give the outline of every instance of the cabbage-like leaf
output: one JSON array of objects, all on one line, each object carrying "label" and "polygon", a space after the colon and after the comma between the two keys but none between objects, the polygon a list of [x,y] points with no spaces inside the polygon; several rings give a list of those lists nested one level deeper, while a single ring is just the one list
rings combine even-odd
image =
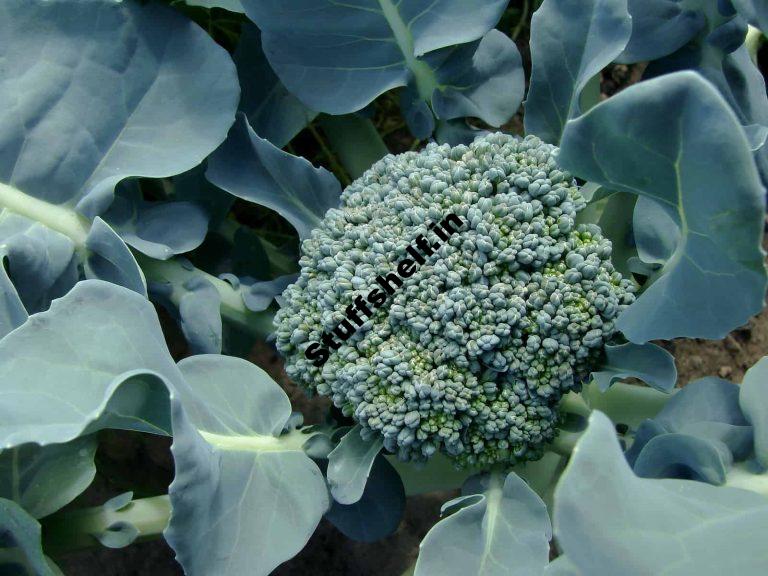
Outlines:
[{"label": "cabbage-like leaf", "polygon": [[757,459],[764,467],[768,468],[768,357],[764,357],[748,370],[740,387],[739,404],[744,415],[754,429],[754,449]]},{"label": "cabbage-like leaf", "polygon": [[402,518],[406,503],[403,483],[398,473],[380,453],[375,459],[361,496],[354,504],[344,505],[335,500],[325,516],[340,531],[350,539],[363,542],[375,542],[390,535],[396,531]]},{"label": "cabbage-like leaf", "polygon": [[416,88],[412,87],[404,91],[401,103],[408,113],[406,117],[411,132],[418,138],[426,138],[436,129],[433,114],[443,122],[465,117],[477,117],[492,126],[501,126],[513,116],[523,99],[525,80],[521,57],[513,41],[503,33],[495,29],[489,31],[478,41],[438,50],[425,56],[424,60],[434,71],[439,88],[433,91],[430,108],[428,101],[422,100]]},{"label": "cabbage-like leaf", "polygon": [[768,30],[768,5],[762,0],[732,0],[733,4],[742,16],[746,19],[753,25],[757,27],[762,31]]},{"label": "cabbage-like leaf", "polygon": [[240,0],[184,0],[185,3],[191,6],[197,6],[207,8],[219,8],[242,14],[244,11]]},{"label": "cabbage-like leaf", "polygon": [[[505,0],[366,0],[343,3],[327,0],[242,0],[246,13],[261,29],[263,49],[271,65],[286,87],[311,109],[338,115],[360,110],[381,94],[395,87],[409,86],[409,95],[404,101],[405,114],[416,133],[428,135],[434,126],[430,106],[436,113],[477,115],[497,125],[512,116],[519,105],[516,94],[522,89],[519,59],[514,43],[498,34],[486,35],[499,20],[507,4]],[[466,44],[481,39],[481,43],[435,53],[450,46]],[[440,68],[447,56],[451,61],[444,71]],[[508,95],[506,103],[496,91],[500,89]]]},{"label": "cabbage-like leaf", "polygon": [[[31,442],[45,445],[64,441],[105,427],[134,429],[163,434],[173,429],[176,478],[171,487],[172,517],[166,536],[188,574],[267,574],[301,549],[331,503],[320,469],[301,449],[307,437],[298,430],[281,435],[291,416],[290,404],[284,392],[263,371],[243,360],[221,356],[195,356],[177,365],[171,360],[152,304],[134,292],[99,280],[79,282],[68,294],[0,340],[0,445],[10,447]],[[224,521],[234,513],[238,521]]]},{"label": "cabbage-like leaf", "polygon": [[350,430],[328,456],[328,464],[327,477],[334,500],[345,505],[353,504],[361,499],[375,460],[383,447],[383,439],[379,436],[366,440],[360,435],[361,428],[358,424]]},{"label": "cabbage-like leaf", "polygon": [[96,470],[94,460],[97,444],[95,436],[85,436],[67,443],[42,446],[28,444],[0,451],[0,497],[16,502],[29,514],[35,518],[42,518],[51,514],[72,501],[88,487],[95,476]]},{"label": "cabbage-like leaf", "polygon": [[19,505],[12,501],[0,498],[0,573],[9,575],[22,574],[30,574],[36,576],[57,576],[62,573],[44,556],[41,545],[41,528],[39,523],[25,512]]},{"label": "cabbage-like leaf", "polygon": [[535,135],[548,142],[558,144],[565,124],[570,119],[580,114],[579,100],[583,90],[591,78],[596,75],[624,49],[630,36],[631,23],[626,0],[545,0],[533,16],[531,24],[531,50],[532,68],[529,92],[526,100],[524,121],[526,133]]},{"label": "cabbage-like leaf", "polygon": [[104,211],[111,202],[114,186],[127,176],[167,176],[186,171],[202,161],[224,138],[233,121],[239,93],[235,69],[229,56],[200,27],[172,9],[158,4],[96,0],[61,1],[9,0],[0,4],[0,57],[5,63],[0,76],[0,150],[0,181],[48,203],[73,205],[90,218]]},{"label": "cabbage-like leaf", "polygon": [[204,241],[208,228],[208,216],[204,208],[197,203],[185,201],[173,202],[145,202],[136,180],[120,184],[113,202],[104,218],[126,243],[152,258],[165,260],[177,254],[188,252],[196,248]]},{"label": "cabbage-like leaf", "polygon": [[461,497],[445,504],[442,511],[454,510],[451,515],[437,523],[427,534],[421,544],[414,576],[447,575],[520,576],[541,573],[548,562],[551,528],[546,506],[539,496],[513,471],[505,477],[499,473],[470,478],[464,486]]},{"label": "cabbage-like leaf", "polygon": [[623,456],[612,422],[602,413],[593,411],[587,430],[577,445],[555,493],[554,524],[555,537],[563,551],[580,572],[594,576],[642,576],[661,573],[671,576],[734,574],[761,574],[768,565],[768,551],[764,544],[764,535],[768,529],[768,499],[756,493],[686,480],[663,480],[639,478],[634,475]]},{"label": "cabbage-like leaf", "polygon": [[648,343],[641,345],[627,343],[620,345],[609,345],[605,347],[606,360],[599,372],[594,372],[592,376],[601,391],[606,391],[614,381],[624,378],[633,377],[640,379],[655,389],[668,392],[676,385],[677,373],[673,356],[668,352],[657,345]]},{"label": "cabbage-like leaf", "polygon": [[[624,51],[617,60],[624,63],[654,60],[672,53],[693,39],[706,26],[706,18],[700,7],[698,0],[691,2],[684,0],[628,0],[628,6],[632,19],[632,34]],[[716,2],[708,2],[714,6]]]},{"label": "cabbage-like leaf", "polygon": [[84,269],[85,277],[89,279],[102,279],[126,287],[146,297],[147,295],[145,278],[134,256],[121,238],[101,217],[96,217],[85,241],[86,255],[84,263]]},{"label": "cabbage-like leaf", "polygon": [[233,58],[237,66],[242,93],[240,108],[246,115],[255,132],[281,149],[310,122],[316,117],[317,113],[309,109],[295,96],[287,90],[270,66],[262,49],[260,31],[252,24],[244,24],[238,45]]},{"label": "cabbage-like leaf", "polygon": [[170,381],[179,380],[180,376],[168,352],[154,309],[146,299],[126,289],[95,280],[79,282],[65,297],[53,301],[49,310],[31,316],[26,323],[0,341],[0,446],[10,447],[32,442],[42,445],[65,442],[84,434],[106,427],[126,428],[158,433],[171,433],[170,418],[166,389],[158,374]]},{"label": "cabbage-like leaf", "polygon": [[298,430],[278,438],[290,419],[291,407],[286,394],[259,368],[239,358],[203,354],[180,361],[179,367],[190,387],[179,394],[188,418],[182,417],[177,407],[174,416],[174,455],[176,476],[170,488],[173,511],[166,538],[176,551],[178,560],[188,573],[233,576],[245,574],[268,574],[278,565],[296,554],[306,543],[330,504],[325,480],[317,466],[301,449],[306,437]]},{"label": "cabbage-like leaf", "polygon": [[625,456],[638,475],[646,477],[669,477],[692,478],[716,484],[725,483],[725,476],[733,461],[744,459],[751,453],[753,430],[739,406],[739,388],[728,381],[713,377],[707,377],[688,384],[674,395],[654,418],[643,422],[635,435],[634,442]]},{"label": "cabbage-like leaf", "polygon": [[610,188],[653,198],[681,228],[681,241],[650,287],[617,319],[617,325],[630,341],[638,343],[681,336],[719,338],[762,309],[766,280],[761,244],[765,198],[748,142],[733,112],[712,85],[693,72],[681,72],[636,84],[566,125],[558,161],[575,175]]},{"label": "cabbage-like leaf", "polygon": [[[53,298],[63,295],[77,280],[78,274],[74,243],[70,238],[34,221],[4,209],[0,214],[0,253],[5,265],[0,268],[0,296],[2,301],[0,320],[0,336],[21,325],[30,314],[47,308]],[[9,188],[0,184],[0,196]]]},{"label": "cabbage-like leaf", "polygon": [[313,228],[317,226],[328,209],[338,206],[342,187],[333,175],[323,168],[317,168],[304,158],[295,156],[281,150],[255,133],[244,115],[240,114],[225,143],[209,158],[206,176],[212,183],[238,197],[267,207],[276,211],[295,227],[301,239],[307,238]]}]

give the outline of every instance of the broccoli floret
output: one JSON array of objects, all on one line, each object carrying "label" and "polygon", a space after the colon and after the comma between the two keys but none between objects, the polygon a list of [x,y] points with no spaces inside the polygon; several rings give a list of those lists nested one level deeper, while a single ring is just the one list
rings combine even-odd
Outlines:
[{"label": "broccoli floret", "polygon": [[[386,156],[343,191],[340,209],[332,209],[302,245],[300,278],[285,290],[276,321],[276,347],[285,355],[287,375],[313,391],[331,397],[334,404],[361,424],[366,435],[381,434],[385,448],[405,460],[422,460],[441,450],[461,466],[536,459],[556,433],[558,401],[601,363],[604,345],[615,335],[615,317],[634,300],[634,284],[616,271],[610,261],[611,244],[594,225],[575,225],[575,216],[586,204],[573,177],[556,165],[556,148],[533,137],[520,138],[499,133],[479,139],[469,146],[428,145],[423,151]],[[419,235],[440,246],[420,267],[377,308],[368,304],[370,315],[359,313],[358,326],[347,320],[346,331],[333,331],[346,318],[356,296],[363,298],[381,285],[376,278],[393,273]],[[429,225],[453,213],[465,224],[445,241]],[[326,347],[331,334],[339,349],[329,347],[325,363],[305,356],[308,346]]]}]

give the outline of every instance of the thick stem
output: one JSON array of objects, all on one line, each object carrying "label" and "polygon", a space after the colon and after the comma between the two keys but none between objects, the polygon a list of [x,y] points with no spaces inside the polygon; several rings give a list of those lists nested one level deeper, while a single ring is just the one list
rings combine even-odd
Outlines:
[{"label": "thick stem", "polygon": [[560,430],[557,437],[552,442],[549,446],[549,449],[556,454],[563,456],[570,456],[574,449],[583,432],[573,432],[564,430]]},{"label": "thick stem", "polygon": [[186,291],[183,285],[194,278],[203,277],[215,287],[221,299],[221,314],[223,318],[239,325],[251,334],[260,338],[266,338],[274,329],[272,322],[273,313],[269,311],[253,312],[246,307],[240,293],[227,282],[196,268],[190,264],[178,259],[160,260],[153,259],[134,251],[135,256],[148,281],[168,284],[173,288],[169,298],[175,306],[179,305]]},{"label": "thick stem", "polygon": [[760,46],[764,40],[763,33],[758,29],[752,26],[749,26],[745,42],[748,52],[753,63],[757,64],[757,57]]},{"label": "thick stem", "polygon": [[655,417],[677,390],[667,393],[658,391],[649,387],[618,382],[613,384],[606,392],[601,392],[594,381],[583,388],[581,393],[587,404],[592,410],[599,410],[604,413],[616,423],[625,424],[634,430],[643,420]]},{"label": "thick stem", "polygon": [[0,183],[0,207],[39,223],[70,238],[77,247],[84,246],[91,224],[89,220],[66,206],[55,205],[26,194],[10,186]]},{"label": "thick stem", "polygon": [[355,179],[360,176],[376,162],[388,154],[386,146],[370,120],[355,114],[337,116],[321,115],[318,121],[330,145],[351,177]]},{"label": "thick stem", "polygon": [[42,520],[44,549],[50,554],[59,555],[69,551],[101,545],[97,537],[107,532],[117,523],[126,523],[135,527],[138,531],[137,541],[161,537],[168,523],[172,511],[168,495],[147,498],[134,500],[119,510],[110,510],[103,506],[61,512]]}]

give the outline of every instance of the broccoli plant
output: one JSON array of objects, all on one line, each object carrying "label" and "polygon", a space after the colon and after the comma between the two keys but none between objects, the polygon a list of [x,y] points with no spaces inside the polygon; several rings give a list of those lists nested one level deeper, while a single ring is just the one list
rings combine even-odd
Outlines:
[{"label": "broccoli plant", "polygon": [[[0,10],[0,573],[47,576],[72,573],[72,555],[89,548],[119,549],[147,540],[171,546],[177,574],[231,576],[278,573],[322,529],[371,546],[401,529],[405,508],[427,493],[445,501],[419,547],[392,562],[395,572],[417,576],[468,575],[765,574],[768,570],[768,359],[756,361],[739,386],[715,376],[679,383],[672,351],[679,340],[721,340],[762,311],[767,281],[764,249],[768,96],[757,62],[768,9],[750,0],[355,0],[4,0]],[[100,451],[125,432],[172,439],[173,480],[149,491],[140,472],[116,482]],[[621,66],[633,79],[615,94],[600,84]],[[277,378],[254,349],[278,354],[287,377]],[[166,575],[168,569],[150,565],[133,571]],[[336,573],[322,564],[312,574]]]}]

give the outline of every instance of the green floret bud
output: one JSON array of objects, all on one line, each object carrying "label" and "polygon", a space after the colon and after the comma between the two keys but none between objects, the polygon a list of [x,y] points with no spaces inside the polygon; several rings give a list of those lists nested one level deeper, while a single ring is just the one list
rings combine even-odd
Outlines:
[{"label": "green floret bud", "polygon": [[[604,359],[604,346],[616,337],[616,316],[634,301],[635,285],[617,272],[610,261],[611,245],[596,225],[576,225],[575,216],[586,204],[573,177],[556,165],[555,148],[534,137],[521,138],[498,133],[481,138],[468,146],[428,145],[423,151],[386,156],[343,191],[340,209],[332,209],[302,245],[301,276],[283,292],[283,305],[276,317],[276,346],[286,359],[287,375],[313,392],[329,396],[336,405],[362,425],[366,437],[381,435],[386,449],[404,460],[424,460],[440,450],[460,466],[538,459],[556,434],[558,402],[565,393],[575,389]],[[453,235],[368,318],[346,338],[321,367],[304,356],[308,345],[334,330],[357,295],[364,297],[377,286],[376,278],[395,272],[408,247],[421,234],[431,243],[442,242],[427,226],[451,213],[461,216],[466,225]]]}]

